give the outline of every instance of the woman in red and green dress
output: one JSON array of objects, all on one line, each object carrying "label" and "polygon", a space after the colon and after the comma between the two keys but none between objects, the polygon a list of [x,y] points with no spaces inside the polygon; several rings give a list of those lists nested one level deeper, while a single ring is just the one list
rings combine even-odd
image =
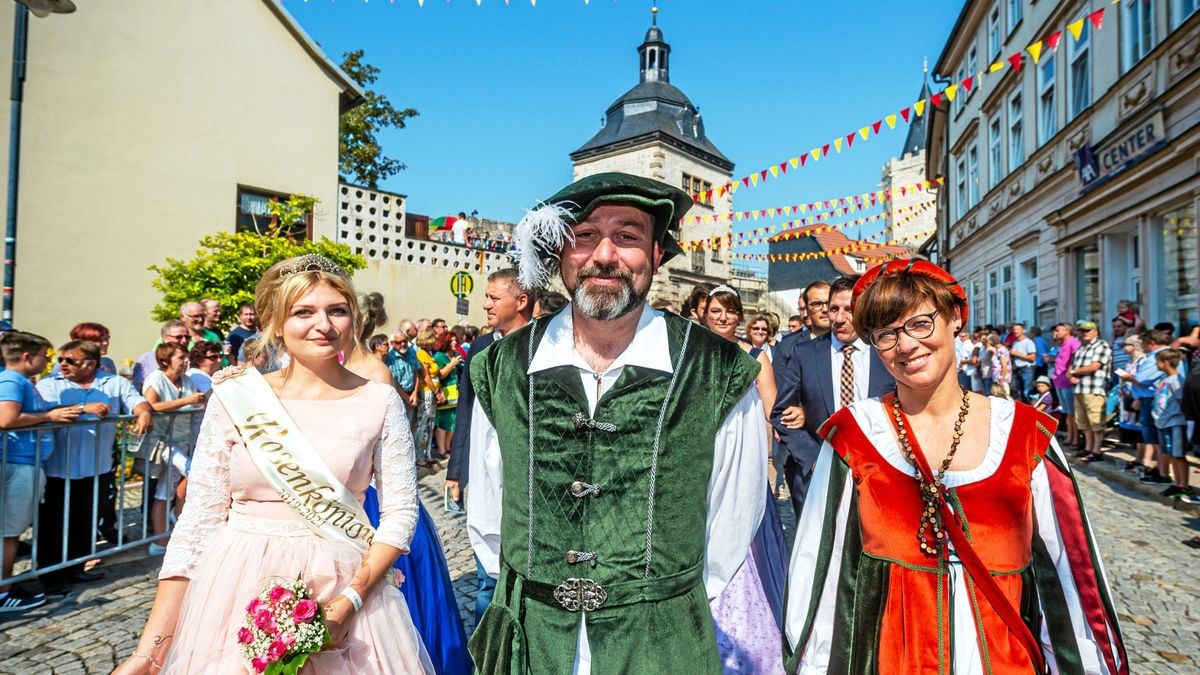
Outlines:
[{"label": "woman in red and green dress", "polygon": [[1054,419],[1019,402],[965,392],[957,383],[954,337],[968,319],[965,291],[949,274],[929,262],[900,260],[872,269],[855,285],[854,327],[876,350],[897,384],[895,393],[858,402],[835,413],[820,430],[826,442],[816,464],[791,557],[785,627],[789,673],[839,673],[1128,673],[1128,666],[1101,559],[1070,471],[1054,438]]}]

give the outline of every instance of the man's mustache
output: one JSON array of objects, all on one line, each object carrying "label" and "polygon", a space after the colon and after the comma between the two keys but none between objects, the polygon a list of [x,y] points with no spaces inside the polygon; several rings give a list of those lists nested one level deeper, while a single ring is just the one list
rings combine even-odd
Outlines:
[{"label": "man's mustache", "polygon": [[580,280],[597,277],[621,279],[627,282],[632,282],[632,276],[629,272],[615,268],[607,268],[596,266],[581,268],[577,275]]}]

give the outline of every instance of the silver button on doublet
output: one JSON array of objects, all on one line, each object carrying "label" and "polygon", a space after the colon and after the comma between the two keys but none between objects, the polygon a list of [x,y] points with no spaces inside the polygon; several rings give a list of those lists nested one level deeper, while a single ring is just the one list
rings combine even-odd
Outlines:
[{"label": "silver button on doublet", "polygon": [[582,481],[573,481],[570,486],[570,493],[574,498],[581,499],[590,495],[599,497],[600,493],[600,486],[596,484],[592,484]]}]

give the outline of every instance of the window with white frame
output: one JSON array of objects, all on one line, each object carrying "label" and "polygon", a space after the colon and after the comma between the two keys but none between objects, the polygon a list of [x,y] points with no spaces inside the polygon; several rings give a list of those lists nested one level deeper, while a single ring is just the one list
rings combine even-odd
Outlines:
[{"label": "window with white frame", "polygon": [[1177,28],[1200,8],[1200,0],[1171,0],[1171,29],[1173,30]]},{"label": "window with white frame", "polygon": [[995,4],[989,13],[987,34],[988,38],[988,54],[989,60],[995,61],[1000,55],[1003,41],[1001,31],[1001,10],[999,4]]},{"label": "window with white frame", "polygon": [[987,323],[993,326],[997,326],[1003,323],[1004,321],[1000,312],[1000,291],[999,274],[998,270],[993,269],[987,273]]},{"label": "window with white frame", "polygon": [[1154,45],[1154,0],[1123,0],[1121,23],[1122,60],[1123,72],[1127,71],[1147,55]]},{"label": "window with white frame", "polygon": [[1020,23],[1022,16],[1022,0],[1006,0],[1007,20],[1007,31],[1010,35],[1015,27]]},{"label": "window with white frame", "polygon": [[[956,116],[962,111],[965,106],[966,95],[957,95],[953,102],[953,108]],[[955,83],[960,83],[967,77],[966,64],[964,63],[957,71]]]},{"label": "window with white frame", "polygon": [[973,208],[979,201],[979,170],[978,151],[976,143],[972,142],[967,151],[968,179],[968,201],[969,207]]},{"label": "window with white frame", "polygon": [[969,210],[968,199],[966,164],[965,159],[961,158],[957,161],[956,182],[956,198],[957,215],[960,219]]},{"label": "window with white frame", "polygon": [[1011,264],[1006,264],[1001,269],[1001,308],[1002,314],[1001,323],[1006,324],[1012,321],[1015,309],[1014,304],[1013,271]]},{"label": "window with white frame", "polygon": [[1044,54],[1038,67],[1037,76],[1038,98],[1038,128],[1037,139],[1039,147],[1045,143],[1057,133],[1057,114],[1055,78],[1056,59],[1054,53]]},{"label": "window with white frame", "polygon": [[1018,88],[1010,97],[1008,103],[1008,144],[1009,170],[1013,170],[1025,161],[1025,152],[1023,128],[1023,106],[1021,93]]},{"label": "window with white frame", "polygon": [[988,142],[989,176],[988,184],[989,190],[995,187],[1004,176],[1003,137],[1003,129],[1000,112],[996,111],[990,118],[988,125]]},{"label": "window with white frame", "polygon": [[[978,67],[977,48],[973,45],[968,52],[965,77],[975,77],[978,73]],[[974,85],[968,93],[968,97],[972,96],[978,88],[979,82],[973,82]]]},{"label": "window with white frame", "polygon": [[1068,119],[1075,119],[1091,102],[1090,51],[1090,22],[1084,21],[1078,41],[1067,39],[1067,56],[1068,60],[1067,79]]}]

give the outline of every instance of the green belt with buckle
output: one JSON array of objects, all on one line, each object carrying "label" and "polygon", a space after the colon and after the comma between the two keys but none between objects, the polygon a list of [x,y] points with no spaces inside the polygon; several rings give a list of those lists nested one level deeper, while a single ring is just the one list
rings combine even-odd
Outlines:
[{"label": "green belt with buckle", "polygon": [[521,595],[547,605],[560,607],[568,611],[594,611],[598,609],[665,600],[683,595],[702,582],[702,563],[677,573],[660,577],[604,584],[588,578],[569,578],[557,585],[527,579],[507,564],[506,587],[507,593],[511,594],[517,578],[521,579]]}]

